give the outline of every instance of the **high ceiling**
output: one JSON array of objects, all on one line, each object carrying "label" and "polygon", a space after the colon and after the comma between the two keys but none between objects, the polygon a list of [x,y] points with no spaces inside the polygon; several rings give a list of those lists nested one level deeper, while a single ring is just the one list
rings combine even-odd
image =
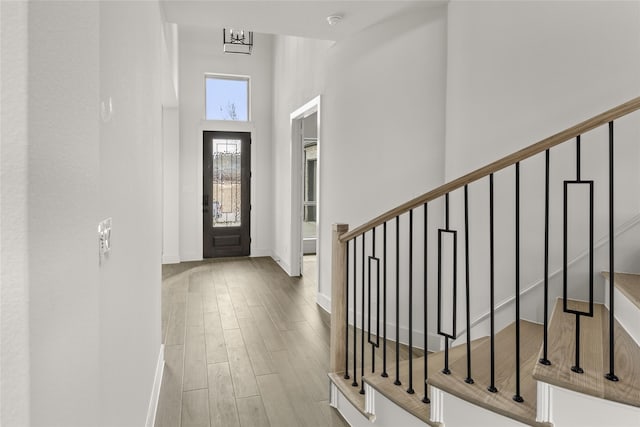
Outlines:
[{"label": "high ceiling", "polygon": [[[204,0],[197,1],[189,0],[161,0],[167,21],[189,27],[230,28],[250,30],[259,33],[288,35],[327,40],[337,41],[345,38],[385,19],[414,8],[426,8],[445,3],[439,0],[397,1],[370,1],[366,0],[348,1],[322,1],[314,0],[280,1],[265,0],[249,1],[238,0],[232,1]],[[341,15],[344,19],[338,24],[332,27],[326,22],[329,15]]]}]

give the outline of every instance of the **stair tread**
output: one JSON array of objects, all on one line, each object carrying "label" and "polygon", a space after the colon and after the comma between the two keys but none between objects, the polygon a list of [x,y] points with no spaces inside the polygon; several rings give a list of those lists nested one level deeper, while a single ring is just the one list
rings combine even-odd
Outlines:
[{"label": "stair tread", "polygon": [[[636,274],[616,272],[614,280],[616,288],[618,288],[636,307],[640,308],[640,275]],[[605,279],[609,280],[609,272],[603,272],[602,275]]]},{"label": "stair tread", "polygon": [[475,384],[467,384],[464,380],[467,374],[466,356],[450,363],[451,375],[446,375],[439,372],[429,378],[429,384],[469,402],[502,415],[530,425],[539,426],[550,426],[549,423],[536,422],[536,405],[537,395],[536,382],[531,376],[531,372],[537,360],[539,344],[542,340],[543,330],[542,326],[531,322],[520,320],[521,336],[520,347],[521,363],[520,394],[525,401],[519,404],[512,399],[515,392],[515,322],[506,327],[495,335],[495,362],[496,370],[495,385],[498,390],[495,394],[487,391],[487,387],[490,383],[490,353],[491,343],[489,339],[472,351],[472,376]]},{"label": "stair tread", "polygon": [[[537,363],[533,371],[533,376],[537,380],[585,394],[633,406],[640,407],[640,348],[616,321],[614,329],[615,339],[616,374],[621,380],[617,382],[608,381],[604,376],[608,371],[609,343],[609,312],[603,304],[594,304],[594,314],[592,318],[581,316],[581,367],[585,370],[583,374],[574,373],[569,368],[575,364],[575,315],[563,312],[562,300],[558,299],[549,323],[548,336],[548,358],[552,364],[548,366]],[[587,303],[573,301],[571,305],[587,310]]]},{"label": "stair tread", "polygon": [[[435,423],[430,420],[430,405],[421,401],[424,396],[424,357],[418,357],[413,359],[413,367],[412,371],[414,394],[407,393],[407,389],[409,384],[408,375],[408,370],[409,360],[404,360],[399,362],[400,380],[403,383],[399,386],[394,384],[395,376],[395,364],[391,364],[387,369],[388,377],[382,377],[379,372],[366,375],[364,379],[368,384],[397,405],[428,424],[434,426],[440,425],[439,423]],[[433,375],[441,370],[443,365],[443,352],[436,352],[428,355],[428,370],[429,376]],[[466,345],[463,344],[450,349],[450,361],[466,355]],[[488,337],[482,337],[472,342],[472,350],[483,343],[488,340]]]}]

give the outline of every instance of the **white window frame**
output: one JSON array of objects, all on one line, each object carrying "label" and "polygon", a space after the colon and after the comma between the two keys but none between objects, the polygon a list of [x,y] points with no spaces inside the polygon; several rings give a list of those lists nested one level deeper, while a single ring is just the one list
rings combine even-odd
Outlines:
[{"label": "white window frame", "polygon": [[[252,88],[251,77],[248,75],[224,74],[218,73],[205,73],[203,81],[203,120],[208,122],[241,123],[248,123],[252,122],[252,113],[251,96]],[[247,83],[247,120],[221,120],[217,119],[211,120],[207,120],[207,108],[206,104],[207,98],[207,92],[206,83],[208,78],[223,80],[246,81]]]}]

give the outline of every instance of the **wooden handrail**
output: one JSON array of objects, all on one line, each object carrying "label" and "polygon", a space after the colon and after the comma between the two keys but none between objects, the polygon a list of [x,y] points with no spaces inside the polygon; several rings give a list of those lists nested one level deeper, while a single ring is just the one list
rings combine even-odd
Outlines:
[{"label": "wooden handrail", "polygon": [[411,210],[451,192],[517,163],[596,128],[640,109],[640,96],[562,131],[478,169],[445,184],[405,203],[340,236],[340,241],[345,242],[357,237],[390,220]]}]

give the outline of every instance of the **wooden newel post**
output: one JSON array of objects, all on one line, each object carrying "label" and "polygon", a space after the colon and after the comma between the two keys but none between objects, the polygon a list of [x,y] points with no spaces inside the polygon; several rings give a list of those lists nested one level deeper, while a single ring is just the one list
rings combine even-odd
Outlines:
[{"label": "wooden newel post", "polygon": [[331,313],[330,360],[330,371],[334,373],[343,371],[346,354],[345,341],[347,332],[345,328],[347,313],[347,309],[345,303],[347,289],[346,276],[346,255],[347,245],[339,240],[340,236],[348,231],[349,227],[347,224],[333,224],[332,250]]}]

